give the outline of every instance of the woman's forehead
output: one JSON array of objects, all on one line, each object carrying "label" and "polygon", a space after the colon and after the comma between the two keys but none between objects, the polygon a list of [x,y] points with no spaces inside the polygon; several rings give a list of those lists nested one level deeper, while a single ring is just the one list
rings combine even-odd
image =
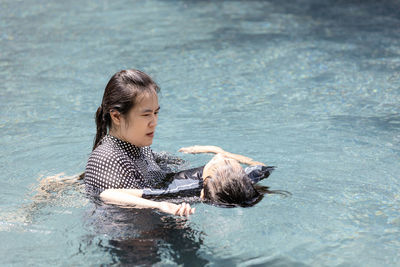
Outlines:
[{"label": "woman's forehead", "polygon": [[137,102],[135,106],[135,109],[139,111],[150,109],[152,110],[159,107],[158,102],[158,97],[156,92],[154,90],[154,93],[150,92],[145,92],[138,96],[137,98]]}]

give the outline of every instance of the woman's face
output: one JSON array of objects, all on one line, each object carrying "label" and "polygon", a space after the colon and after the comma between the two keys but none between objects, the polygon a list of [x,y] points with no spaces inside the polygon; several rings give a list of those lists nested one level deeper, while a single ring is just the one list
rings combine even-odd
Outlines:
[{"label": "woman's face", "polygon": [[134,145],[139,147],[150,146],[152,143],[156,128],[158,119],[158,114],[160,107],[158,103],[158,97],[156,92],[151,93],[145,93],[139,96],[139,101],[125,116],[121,116],[119,121],[120,125],[116,125],[114,134],[120,139],[128,142]]}]

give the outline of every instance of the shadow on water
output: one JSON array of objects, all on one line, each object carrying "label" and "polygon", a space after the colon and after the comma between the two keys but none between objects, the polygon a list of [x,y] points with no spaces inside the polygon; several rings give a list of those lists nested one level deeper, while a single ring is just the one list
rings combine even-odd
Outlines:
[{"label": "shadow on water", "polygon": [[[209,9],[208,16],[219,22],[215,24],[223,26],[210,30],[210,38],[182,43],[176,46],[168,46],[166,48],[192,50],[213,48],[217,50],[223,50],[227,45],[246,48],[251,47],[256,50],[294,42],[303,41],[308,44],[320,41],[338,45],[337,49],[318,47],[331,55],[332,59],[340,58],[344,60],[352,59],[364,59],[364,60],[399,57],[400,51],[394,48],[393,43],[394,38],[400,37],[400,2],[392,0],[383,2],[354,0],[350,1],[339,1],[335,0],[323,1],[284,1],[271,0],[267,1],[220,1],[214,4],[219,8]],[[203,8],[209,1],[194,1],[186,1],[182,13],[189,9]],[[379,65],[372,63],[366,63],[359,68],[367,69],[379,67],[382,71],[391,70],[400,70],[399,67],[390,65],[389,67]],[[235,5],[240,6],[240,10],[231,7]]]},{"label": "shadow on water", "polygon": [[[357,142],[361,144],[370,145],[377,142],[376,140],[383,137],[384,142],[380,141],[388,148],[389,148],[397,154],[400,154],[399,140],[400,124],[400,114],[394,114],[396,113],[379,116],[362,116],[342,115],[332,116],[330,119],[335,128],[340,129],[341,132],[345,132],[352,133],[353,138],[356,138]],[[370,137],[369,139],[361,138],[362,137]]]},{"label": "shadow on water", "polygon": [[95,232],[95,236],[107,236],[107,244],[98,241],[97,245],[99,249],[109,254],[112,259],[112,263],[124,266],[139,265],[148,265],[162,262],[165,263],[185,265],[190,262],[190,266],[203,266],[209,262],[198,254],[203,243],[202,238],[203,234],[191,228],[186,218],[178,218],[173,216],[163,215],[148,209],[143,209],[123,208],[111,205],[96,203],[96,208],[86,217],[87,226]]},{"label": "shadow on water", "polygon": [[400,129],[400,114],[389,114],[382,116],[370,116],[366,117],[360,116],[342,115],[332,116],[331,118],[332,122],[336,125],[340,125],[344,127],[352,129],[355,127],[359,129],[365,130],[367,128],[372,129],[370,128],[376,129],[380,131],[398,133]]}]

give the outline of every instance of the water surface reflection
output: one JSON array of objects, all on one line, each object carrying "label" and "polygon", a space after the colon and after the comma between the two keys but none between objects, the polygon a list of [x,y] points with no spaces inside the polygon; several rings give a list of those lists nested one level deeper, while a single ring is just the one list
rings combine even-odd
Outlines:
[{"label": "water surface reflection", "polygon": [[144,209],[124,208],[100,203],[96,203],[95,207],[87,213],[87,222],[86,226],[97,236],[101,235],[106,237],[108,243],[98,242],[97,245],[101,250],[107,252],[111,255],[113,263],[125,265],[140,264],[148,265],[161,262],[175,264],[180,264],[191,263],[191,266],[202,266],[209,262],[200,256],[203,242],[202,238],[203,233],[196,231],[190,227],[190,219],[182,218],[161,214],[155,211],[148,209]]}]

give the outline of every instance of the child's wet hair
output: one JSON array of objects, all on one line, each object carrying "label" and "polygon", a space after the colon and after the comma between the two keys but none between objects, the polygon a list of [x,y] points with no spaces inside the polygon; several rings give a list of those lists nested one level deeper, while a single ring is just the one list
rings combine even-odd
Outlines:
[{"label": "child's wet hair", "polygon": [[260,193],[255,189],[251,181],[242,168],[233,168],[228,162],[224,165],[216,167],[213,172],[213,177],[209,176],[205,178],[203,187],[204,191],[204,199],[215,204],[226,206],[238,205],[243,206],[251,205],[254,202],[260,197]]}]

